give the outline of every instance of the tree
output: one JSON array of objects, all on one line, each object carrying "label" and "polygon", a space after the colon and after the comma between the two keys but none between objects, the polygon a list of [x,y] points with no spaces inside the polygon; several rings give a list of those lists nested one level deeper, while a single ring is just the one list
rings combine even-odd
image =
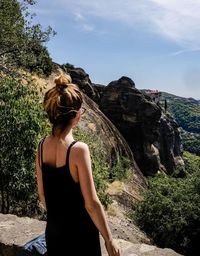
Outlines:
[{"label": "tree", "polygon": [[48,125],[45,120],[43,111],[39,102],[40,98],[35,86],[30,83],[25,86],[19,81],[14,80],[10,78],[4,78],[0,80],[0,124],[1,122],[0,131],[0,200],[0,212],[5,213],[19,212],[22,214],[27,214],[32,211],[34,212],[36,209],[37,196],[35,174],[35,153],[39,140],[46,132],[48,128]]},{"label": "tree", "polygon": [[139,226],[150,236],[151,236],[156,244],[162,247],[169,247],[174,249],[181,253],[181,254],[193,256],[198,255],[199,250],[200,228],[200,158],[188,153],[184,155],[187,159],[186,166],[188,174],[186,178],[179,179],[163,175],[159,175],[156,177],[149,179],[149,190],[145,192],[144,200],[136,205],[133,216]]},{"label": "tree", "polygon": [[[28,8],[31,5],[35,4],[35,2],[31,0],[24,0],[20,2],[16,0],[1,0],[0,5],[0,60],[1,64],[5,65],[12,64],[24,67],[28,69],[36,71],[37,69],[41,70],[45,73],[49,74],[52,68],[52,61],[46,48],[44,45],[50,38],[51,36],[55,35],[55,30],[54,32],[50,26],[44,32],[40,24],[32,25],[32,21],[34,16],[29,13]],[[46,62],[49,67],[49,71],[44,64]]]}]

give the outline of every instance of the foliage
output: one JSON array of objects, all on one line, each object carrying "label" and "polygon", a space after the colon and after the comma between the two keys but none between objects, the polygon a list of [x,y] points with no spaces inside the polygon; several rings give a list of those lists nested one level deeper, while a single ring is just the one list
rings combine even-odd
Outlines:
[{"label": "foliage", "polygon": [[169,108],[170,112],[172,112],[176,120],[180,126],[184,129],[189,132],[198,133],[200,133],[200,104],[186,101],[185,102],[181,100],[175,100],[174,102],[169,104]]},{"label": "foliage", "polygon": [[35,181],[35,152],[38,142],[38,138],[41,138],[46,131],[47,127],[41,107],[39,95],[34,85],[30,84],[25,86],[18,81],[8,78],[4,78],[0,80],[0,111],[1,109],[0,121],[1,125],[0,130],[0,152],[1,156],[0,163],[0,189],[1,193],[0,196],[1,202],[0,207],[0,211],[4,213],[20,212],[22,214],[26,214],[36,210],[35,205],[37,201]]},{"label": "foliage", "polygon": [[61,67],[65,72],[68,72],[68,70],[73,69],[74,69],[74,65],[69,63],[64,63],[66,64],[62,64]]},{"label": "foliage", "polygon": [[188,151],[195,154],[200,155],[200,134],[191,133],[187,132],[183,132],[182,130],[181,134],[183,146],[185,151]]},{"label": "foliage", "polygon": [[129,176],[131,172],[131,164],[130,160],[126,157],[124,156],[120,156],[116,161],[111,169],[110,174],[110,181],[119,180],[127,179]]},{"label": "foliage", "polygon": [[183,158],[185,165],[185,169],[186,169],[188,174],[192,174],[198,172],[199,172],[200,168],[200,157],[196,155],[186,151],[185,150],[183,154]]},{"label": "foliage", "polygon": [[0,61],[2,65],[17,65],[21,67],[25,68],[31,71],[35,71],[49,75],[52,69],[52,61],[46,48],[44,44],[49,40],[50,36],[55,35],[55,33],[50,26],[44,32],[42,29],[40,24],[36,24],[32,25],[32,22],[34,15],[31,15],[28,10],[28,6],[36,3],[31,0],[18,1],[16,0],[4,0],[0,2]]},{"label": "foliage", "polygon": [[185,255],[197,255],[199,251],[200,225],[200,158],[185,151],[184,157],[188,174],[186,178],[179,179],[161,174],[153,178],[149,178],[149,190],[144,193],[144,200],[136,205],[133,216],[138,225],[149,235],[152,237],[156,244],[162,247],[169,247],[174,249]]}]

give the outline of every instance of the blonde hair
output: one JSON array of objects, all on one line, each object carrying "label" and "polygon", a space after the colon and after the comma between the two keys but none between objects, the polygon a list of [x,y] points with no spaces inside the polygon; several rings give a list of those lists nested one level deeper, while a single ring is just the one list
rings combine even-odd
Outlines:
[{"label": "blonde hair", "polygon": [[54,135],[55,128],[59,127],[62,131],[76,115],[77,111],[80,109],[83,102],[83,97],[81,92],[78,86],[77,85],[72,83],[72,80],[70,76],[65,74],[64,76],[63,74],[57,77],[56,77],[54,81],[56,85],[45,93],[43,104],[45,110],[48,116],[49,120],[52,124],[53,125],[52,134]]}]

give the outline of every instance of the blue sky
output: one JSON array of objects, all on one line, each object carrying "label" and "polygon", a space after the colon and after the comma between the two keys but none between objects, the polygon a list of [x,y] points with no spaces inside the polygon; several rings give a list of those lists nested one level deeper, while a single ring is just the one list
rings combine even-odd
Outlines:
[{"label": "blue sky", "polygon": [[44,28],[50,25],[58,34],[48,42],[47,46],[54,61],[60,63],[70,63],[77,67],[81,67],[87,72],[94,83],[107,84],[113,80],[117,80],[123,75],[127,76],[133,79],[138,89],[156,89],[182,96],[200,99],[200,0],[103,0],[99,1],[93,0],[38,0],[36,5],[32,8],[36,15],[35,21],[41,23]]}]

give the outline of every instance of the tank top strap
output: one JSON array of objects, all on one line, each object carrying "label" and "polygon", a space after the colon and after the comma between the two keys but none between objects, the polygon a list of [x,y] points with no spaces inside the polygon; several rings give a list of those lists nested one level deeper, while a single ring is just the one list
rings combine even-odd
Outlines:
[{"label": "tank top strap", "polygon": [[39,157],[39,165],[42,170],[43,158],[43,143],[46,137],[45,135],[44,139],[43,137],[39,143],[39,147],[38,151]]},{"label": "tank top strap", "polygon": [[77,141],[76,140],[72,141],[72,142],[69,146],[67,150],[66,159],[66,165],[69,166],[69,156],[71,148]]}]

